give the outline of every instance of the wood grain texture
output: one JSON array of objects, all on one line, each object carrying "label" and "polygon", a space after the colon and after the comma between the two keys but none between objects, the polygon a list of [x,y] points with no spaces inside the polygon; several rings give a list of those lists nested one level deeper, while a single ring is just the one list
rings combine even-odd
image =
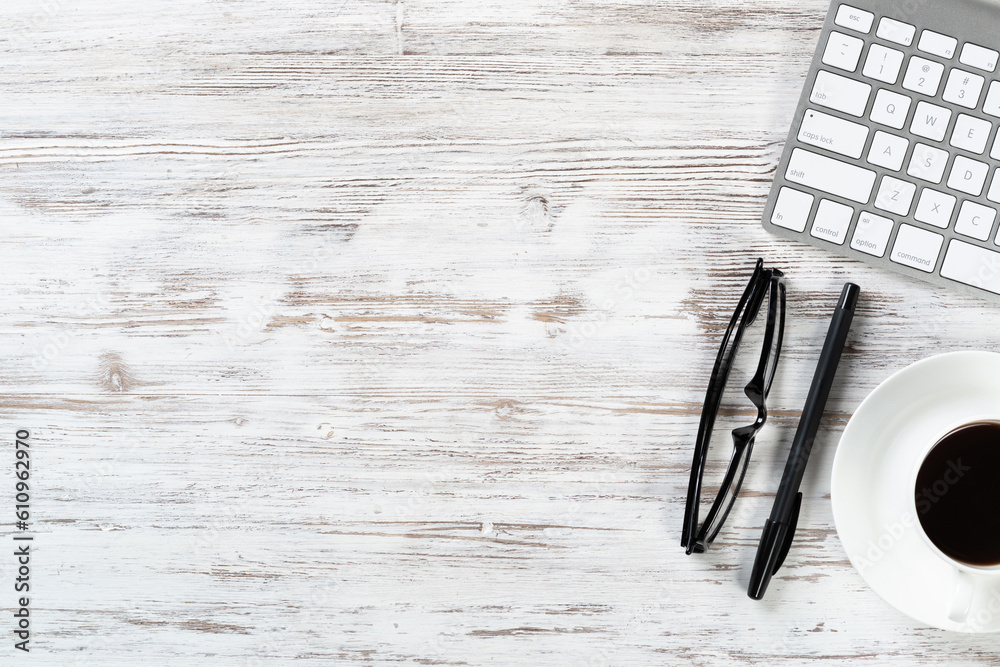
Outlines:
[{"label": "wood grain texture", "polygon": [[[828,480],[837,438],[858,403],[888,374],[937,351],[993,348],[1000,309],[767,235],[757,222],[826,8],[821,0],[537,2],[315,1],[8,0],[0,10],[0,157],[0,275],[6,288],[1,412],[8,442],[18,427],[31,429],[35,448],[34,665],[801,665],[991,665],[1000,660],[995,638],[951,634],[916,625],[878,599],[852,568],[833,528]],[[677,544],[692,443],[721,325],[758,254],[788,271],[789,304],[786,350],[772,397],[773,415],[758,444],[744,494],[712,552],[688,559]],[[807,478],[798,540],[763,603],[745,598],[750,565],[839,285],[851,278],[866,291]],[[13,559],[0,557],[2,631],[13,610]],[[28,661],[1,645],[2,665]]]}]

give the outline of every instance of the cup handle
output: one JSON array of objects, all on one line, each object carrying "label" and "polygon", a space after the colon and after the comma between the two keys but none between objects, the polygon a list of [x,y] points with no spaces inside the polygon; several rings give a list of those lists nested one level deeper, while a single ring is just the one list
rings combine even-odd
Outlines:
[{"label": "cup handle", "polygon": [[975,590],[975,581],[970,574],[962,570],[956,570],[956,575],[948,617],[952,621],[958,623],[963,623],[968,616]]}]

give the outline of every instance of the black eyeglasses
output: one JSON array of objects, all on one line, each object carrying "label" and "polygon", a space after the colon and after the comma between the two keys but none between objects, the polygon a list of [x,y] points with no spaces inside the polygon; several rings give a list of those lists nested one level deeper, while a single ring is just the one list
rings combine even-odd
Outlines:
[{"label": "black eyeglasses", "polygon": [[[687,554],[704,552],[717,536],[731,509],[744,479],[756,436],[767,419],[766,401],[780,356],[785,316],[785,289],[782,272],[774,268],[764,269],[762,259],[758,259],[754,272],[744,291],[725,333],[709,383],[696,441],[685,510],[682,542]],[[737,352],[745,334],[757,318],[766,298],[767,304],[767,317],[762,336],[760,355],[756,371],[744,388],[744,393],[756,408],[757,415],[754,423],[732,429],[733,448],[729,464],[708,514],[699,528],[698,519],[703,480],[713,429]],[[716,447],[712,447],[713,455],[719,455]]]}]

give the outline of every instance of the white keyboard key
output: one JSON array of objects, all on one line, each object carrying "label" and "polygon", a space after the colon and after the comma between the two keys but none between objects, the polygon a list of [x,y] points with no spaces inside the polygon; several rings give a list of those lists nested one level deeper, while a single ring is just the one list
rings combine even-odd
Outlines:
[{"label": "white keyboard key", "polygon": [[800,233],[805,230],[815,196],[786,187],[782,187],[779,192],[771,218],[771,223]]},{"label": "white keyboard key", "polygon": [[943,141],[952,113],[949,109],[924,102],[918,102],[910,129],[911,133],[936,141]]},{"label": "white keyboard key", "polygon": [[874,204],[876,208],[894,213],[901,216],[907,216],[916,190],[915,184],[888,176],[884,176],[878,191]]},{"label": "white keyboard key", "polygon": [[805,112],[798,136],[800,142],[816,146],[856,159],[861,157],[866,143],[869,131],[868,127],[810,109]]},{"label": "white keyboard key", "polygon": [[924,30],[921,35],[918,45],[919,50],[939,56],[946,59],[954,56],[958,43],[956,39],[945,35],[928,30]]},{"label": "white keyboard key", "polygon": [[987,199],[1000,204],[1000,169],[994,171],[994,176],[987,194]]},{"label": "white keyboard key", "polygon": [[903,129],[911,103],[911,98],[897,93],[882,89],[877,92],[870,118],[873,121],[897,129]]},{"label": "white keyboard key", "polygon": [[872,13],[842,4],[839,8],[835,20],[836,25],[866,34],[870,31],[875,17]]},{"label": "white keyboard key", "polygon": [[956,197],[926,187],[922,192],[914,216],[915,220],[944,229],[949,227],[952,213],[957,202]]},{"label": "white keyboard key", "polygon": [[988,93],[983,108],[983,112],[989,115],[1000,117],[1000,82],[995,81],[990,84]]},{"label": "white keyboard key", "polygon": [[899,171],[901,169],[909,141],[905,138],[889,134],[878,130],[874,135],[867,159],[869,163],[895,171]]},{"label": "white keyboard key", "polygon": [[889,219],[866,212],[861,212],[850,247],[856,250],[881,258],[885,253],[893,227],[893,221]]},{"label": "white keyboard key", "polygon": [[914,39],[916,28],[913,26],[887,17],[883,17],[880,22],[876,33],[879,38],[906,46],[910,46]]},{"label": "white keyboard key", "polygon": [[965,201],[960,210],[955,227],[955,232],[984,242],[989,238],[996,215],[996,210],[971,201]]},{"label": "white keyboard key", "polygon": [[868,202],[877,176],[875,172],[797,148],[792,153],[785,176],[788,181],[864,204]]},{"label": "white keyboard key", "polygon": [[890,257],[891,261],[913,268],[930,273],[934,270],[943,241],[943,237],[938,234],[908,225],[902,224],[899,229]]},{"label": "white keyboard key", "polygon": [[853,216],[853,209],[848,206],[825,199],[819,204],[811,232],[812,236],[840,245],[844,244]]},{"label": "white keyboard key", "polygon": [[984,152],[992,127],[990,122],[964,114],[959,113],[950,143],[953,146],[981,155]]},{"label": "white keyboard key", "polygon": [[934,183],[941,183],[949,156],[947,152],[918,142],[914,148],[907,171],[908,175]]},{"label": "white keyboard key", "polygon": [[961,156],[956,156],[948,182],[948,187],[977,197],[982,193],[985,182],[989,174],[989,165]]},{"label": "white keyboard key", "polygon": [[980,97],[985,81],[983,77],[957,69],[952,69],[949,76],[943,95],[943,100],[974,110],[978,105]]},{"label": "white keyboard key", "polygon": [[864,40],[834,31],[830,35],[823,58],[823,63],[853,73],[857,67],[864,44]]},{"label": "white keyboard key", "polygon": [[960,57],[960,63],[989,72],[993,72],[996,68],[1000,53],[971,43],[966,43],[963,48]]},{"label": "white keyboard key", "polygon": [[903,82],[903,88],[935,97],[944,71],[944,65],[914,55],[909,62]]},{"label": "white keyboard key", "polygon": [[859,117],[863,116],[865,111],[872,87],[868,84],[856,81],[825,71],[820,71],[817,76],[810,99],[813,103],[830,108]]},{"label": "white keyboard key", "polygon": [[951,240],[940,272],[943,277],[975,287],[1000,294],[1000,254],[992,251],[957,240]]},{"label": "white keyboard key", "polygon": [[878,44],[874,44],[870,47],[863,71],[864,76],[890,84],[896,84],[904,57],[902,52]]},{"label": "white keyboard key", "polygon": [[990,153],[990,157],[996,160],[1000,160],[1000,133],[999,133],[994,141],[993,146]]}]

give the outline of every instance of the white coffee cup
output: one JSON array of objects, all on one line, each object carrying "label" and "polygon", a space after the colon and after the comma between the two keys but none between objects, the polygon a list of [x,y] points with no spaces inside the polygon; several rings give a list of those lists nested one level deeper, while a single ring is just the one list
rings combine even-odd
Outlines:
[{"label": "white coffee cup", "polygon": [[[971,564],[955,558],[942,551],[928,535],[919,519],[921,513],[920,504],[916,497],[919,472],[930,453],[936,447],[948,436],[958,430],[976,424],[992,423],[1000,427],[1000,414],[996,419],[962,420],[943,429],[933,439],[929,439],[914,463],[909,479],[908,491],[918,519],[914,524],[914,529],[931,551],[953,569],[953,579],[951,600],[948,606],[948,617],[951,621],[962,624],[970,622],[969,614],[977,589],[984,587],[991,588],[1000,580],[1000,561],[990,566]],[[961,481],[962,467],[957,465],[955,469],[946,471],[941,480],[935,482],[931,490],[939,496],[943,496],[951,486]],[[936,484],[942,485],[939,489]]]},{"label": "white coffee cup", "polygon": [[964,424],[1000,421],[1000,354],[982,351],[947,353],[922,360],[887,377],[857,408],[841,438],[834,461],[831,488],[834,521],[848,558],[872,589],[893,606],[923,624],[964,632],[1000,632],[1000,566],[981,567],[951,558],[934,545],[921,526],[915,498],[917,475],[926,457],[942,437]]}]

